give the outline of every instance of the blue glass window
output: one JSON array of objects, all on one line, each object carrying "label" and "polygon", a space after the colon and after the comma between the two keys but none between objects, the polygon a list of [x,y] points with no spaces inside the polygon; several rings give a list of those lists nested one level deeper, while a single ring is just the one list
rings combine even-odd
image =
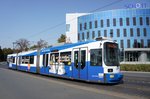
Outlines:
[{"label": "blue glass window", "polygon": [[144,37],[145,36],[147,36],[147,32],[146,28],[143,28]]},{"label": "blue glass window", "polygon": [[92,22],[89,22],[89,29],[92,29]]},{"label": "blue glass window", "polygon": [[136,17],[133,17],[133,25],[136,25]]},{"label": "blue glass window", "polygon": [[114,17],[113,22],[113,26],[116,26],[116,19]]},{"label": "blue glass window", "polygon": [[92,31],[92,39],[96,38],[95,37],[95,31]]},{"label": "blue glass window", "polygon": [[129,20],[129,18],[126,18],[126,25],[129,26],[130,25]]},{"label": "blue glass window", "polygon": [[89,32],[87,32],[87,39],[89,39]]},{"label": "blue glass window", "polygon": [[110,25],[110,21],[111,20],[107,19],[107,27],[111,26]]},{"label": "blue glass window", "polygon": [[98,24],[96,23],[98,23],[96,19],[95,24],[95,28],[97,28]]},{"label": "blue glass window", "polygon": [[84,31],[82,34],[82,40],[84,40]]},{"label": "blue glass window", "polygon": [[104,30],[104,37],[107,37],[107,30]]},{"label": "blue glass window", "polygon": [[127,37],[127,34],[126,29],[123,29],[124,37]]},{"label": "blue glass window", "polygon": [[143,25],[143,20],[141,16],[140,19],[140,25]]},{"label": "blue glass window", "polygon": [[149,17],[146,17],[146,25],[150,25],[150,22]]},{"label": "blue glass window", "polygon": [[101,23],[101,27],[103,27],[103,20],[101,20],[100,23]]},{"label": "blue glass window", "polygon": [[122,18],[118,19],[120,20],[120,26],[123,26],[123,19]]},{"label": "blue glass window", "polygon": [[70,24],[66,24],[66,32],[69,32],[70,30]]}]

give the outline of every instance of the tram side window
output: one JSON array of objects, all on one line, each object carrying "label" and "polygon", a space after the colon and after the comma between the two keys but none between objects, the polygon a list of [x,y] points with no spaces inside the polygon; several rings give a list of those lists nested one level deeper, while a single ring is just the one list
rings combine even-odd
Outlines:
[{"label": "tram side window", "polygon": [[11,57],[11,59],[10,57],[8,61],[12,63],[13,63],[13,57]]},{"label": "tram side window", "polygon": [[22,64],[34,64],[34,56],[22,56],[22,60],[21,58],[22,61]]},{"label": "tram side window", "polygon": [[15,63],[15,57],[13,57],[13,63]]},{"label": "tram side window", "polygon": [[43,54],[43,67],[45,64],[45,54]]},{"label": "tram side window", "polygon": [[26,56],[25,59],[25,64],[28,64],[29,62],[29,56]]},{"label": "tram side window", "polygon": [[34,64],[34,56],[30,56],[30,64]]},{"label": "tram side window", "polygon": [[64,65],[70,66],[71,64],[71,52],[62,52],[60,55],[60,64],[61,62],[65,64]]},{"label": "tram side window", "polygon": [[100,49],[91,49],[90,52],[91,53],[90,56],[90,65],[93,66],[102,66],[102,50]]},{"label": "tram side window", "polygon": [[22,64],[24,64],[24,62],[25,56],[22,56]]},{"label": "tram side window", "polygon": [[49,54],[46,54],[46,64],[45,62],[46,66],[48,66],[48,62]]},{"label": "tram side window", "polygon": [[57,63],[58,63],[59,58],[59,54],[57,53],[54,53],[50,54],[50,64]]}]

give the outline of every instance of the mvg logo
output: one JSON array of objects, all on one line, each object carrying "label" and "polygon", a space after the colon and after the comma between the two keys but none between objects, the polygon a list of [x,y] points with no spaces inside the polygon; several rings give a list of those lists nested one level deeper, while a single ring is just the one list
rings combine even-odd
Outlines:
[{"label": "mvg logo", "polygon": [[137,3],[133,4],[126,4],[125,7],[128,8],[146,8],[147,4],[146,6],[146,3]]}]

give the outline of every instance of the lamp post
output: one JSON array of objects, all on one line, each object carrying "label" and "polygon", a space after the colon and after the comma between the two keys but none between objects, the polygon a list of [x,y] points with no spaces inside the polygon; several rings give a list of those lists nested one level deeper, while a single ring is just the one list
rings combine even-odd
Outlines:
[{"label": "lamp post", "polygon": [[15,51],[14,50],[14,46],[16,43],[17,42],[13,42],[13,54]]}]

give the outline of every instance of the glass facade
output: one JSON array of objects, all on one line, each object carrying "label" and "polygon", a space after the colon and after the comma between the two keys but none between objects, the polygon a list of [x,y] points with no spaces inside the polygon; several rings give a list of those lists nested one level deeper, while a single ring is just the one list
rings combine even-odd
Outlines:
[{"label": "glass facade", "polygon": [[[150,9],[117,9],[119,10],[114,10],[104,11],[93,13],[78,17],[78,32],[80,37],[78,37],[78,42],[86,41],[84,39],[88,40],[92,40],[100,36],[105,37],[112,38],[112,40],[116,40],[118,42],[119,46],[120,49],[133,48],[150,48]],[[135,52],[133,55],[134,57],[140,55]],[[133,60],[135,61],[139,59],[127,59],[129,60]],[[88,35],[83,35],[83,33],[85,33]],[[83,25],[84,27],[84,28],[82,27]],[[127,56],[129,55],[128,53]],[[85,37],[82,37],[83,36]]]},{"label": "glass facade", "polygon": [[[79,37],[80,39],[78,40],[79,42],[86,41],[82,38],[90,40],[99,36],[107,37],[111,37],[114,40],[118,40],[116,41],[120,44],[123,42],[124,42],[124,44],[123,48],[128,48],[129,46],[127,45],[130,45],[130,48],[134,48],[134,40],[136,39],[137,42],[141,44],[141,39],[143,40],[142,43],[144,43],[142,48],[146,48],[150,47],[148,43],[149,43],[150,33],[150,9],[123,9],[119,10],[116,10],[104,11],[86,15],[78,17],[78,26],[79,26],[78,30],[79,36],[85,36],[83,37]],[[82,35],[82,33],[86,33],[89,35]],[[127,40],[130,39],[130,42]],[[119,47],[121,48],[121,44]],[[83,25],[84,27],[84,28],[82,27]],[[121,41],[122,39],[123,41]]]}]

